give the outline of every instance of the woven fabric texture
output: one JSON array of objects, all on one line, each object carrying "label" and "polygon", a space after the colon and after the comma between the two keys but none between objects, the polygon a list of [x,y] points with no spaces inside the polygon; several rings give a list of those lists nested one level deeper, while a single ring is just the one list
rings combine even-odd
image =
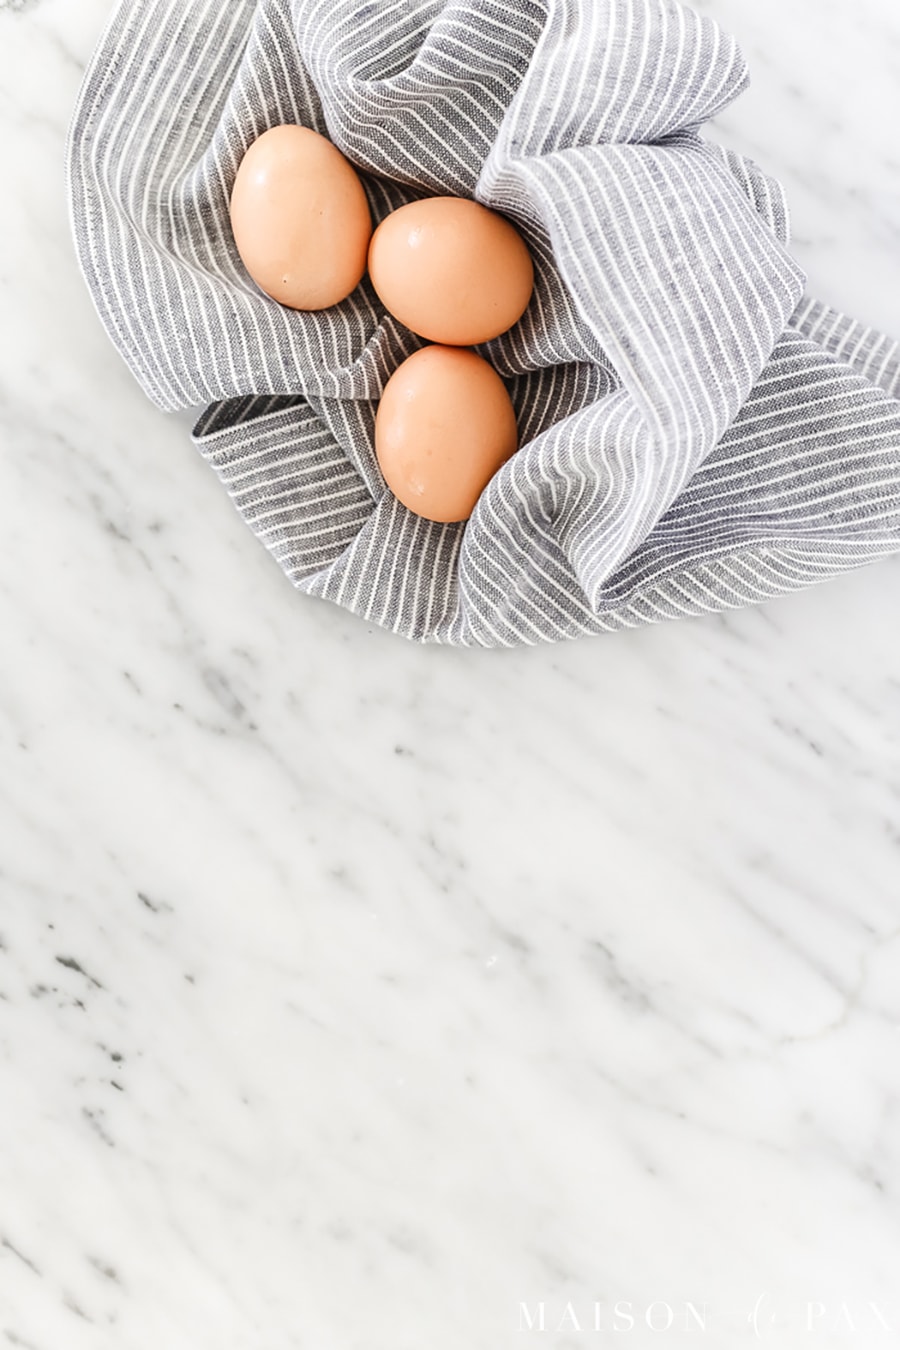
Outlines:
[{"label": "woven fabric texture", "polygon": [[[789,253],[788,214],[782,187],[753,164],[704,137],[703,125],[744,89],[748,73],[738,46],[711,21],[670,0],[123,0],[89,65],[69,132],[68,185],[79,262],[105,328],[147,394],[163,410],[205,404],[193,437],[246,520],[296,586],[413,640],[500,647],[557,640],[750,604],[822,580],[900,549],[900,349],[895,341],[804,295],[804,276]],[[491,480],[468,523],[434,524],[412,514],[387,492],[373,452],[374,415],[381,389],[397,365],[423,343],[386,314],[366,278],[343,304],[311,315],[285,309],[264,295],[244,271],[229,231],[228,200],[241,155],[264,129],[289,121],[327,134],[360,171],[375,222],[403,203],[433,193],[472,197],[510,217],[525,237],[535,262],[536,290],[526,314],[510,332],[478,349],[506,380],[519,420],[521,449]]]}]

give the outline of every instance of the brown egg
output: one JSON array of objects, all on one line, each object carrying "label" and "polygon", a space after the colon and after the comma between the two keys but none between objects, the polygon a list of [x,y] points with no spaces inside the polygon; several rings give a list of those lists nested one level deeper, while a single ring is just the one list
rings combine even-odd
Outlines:
[{"label": "brown egg", "polygon": [[410,203],[389,214],[374,231],[369,248],[368,268],[373,287],[390,313],[413,332],[436,343],[466,346],[485,342],[509,329],[523,314],[533,290],[533,266],[527,247],[518,232],[504,217],[467,198],[432,197]]},{"label": "brown egg", "polygon": [[449,522],[467,519],[488,481],[517,448],[517,429],[514,411],[505,386],[495,370],[477,354],[465,348],[434,345],[416,351],[400,365],[386,384],[375,418],[375,445],[377,458],[388,487],[405,506],[432,521]]},{"label": "brown egg", "polygon": [[348,297],[364,275],[372,223],[367,199],[357,172],[332,142],[308,128],[284,124],[267,130],[250,146],[239,166],[231,196],[230,211],[232,231],[241,259],[254,281],[270,296],[289,308],[313,311],[331,306]]}]

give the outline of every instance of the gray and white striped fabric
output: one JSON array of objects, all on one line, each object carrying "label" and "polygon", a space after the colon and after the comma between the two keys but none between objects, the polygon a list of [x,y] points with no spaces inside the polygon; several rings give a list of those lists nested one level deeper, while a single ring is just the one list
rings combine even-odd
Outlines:
[{"label": "gray and white striped fabric", "polygon": [[[208,403],[193,436],[243,516],[297,587],[414,640],[499,646],[563,639],[753,603],[827,578],[900,549],[900,350],[897,343],[804,296],[804,277],[788,252],[788,216],[782,188],[752,163],[705,140],[700,128],[744,88],[748,72],[735,42],[710,21],[669,0],[123,0],[88,69],[70,131],[68,166],[73,227],[81,265],[104,326],[148,395],[163,410]],[[387,492],[373,455],[373,415],[383,383],[421,342],[385,314],[367,280],[341,305],[313,315],[286,310],[260,293],[242,268],[228,229],[228,197],[241,155],[265,128],[289,121],[326,133],[361,171],[376,222],[402,203],[429,193],[469,196],[508,215],[525,235],[535,260],[536,294],[516,328],[479,349],[507,381],[519,418],[522,448],[493,478],[467,524],[434,524],[414,516]]]}]

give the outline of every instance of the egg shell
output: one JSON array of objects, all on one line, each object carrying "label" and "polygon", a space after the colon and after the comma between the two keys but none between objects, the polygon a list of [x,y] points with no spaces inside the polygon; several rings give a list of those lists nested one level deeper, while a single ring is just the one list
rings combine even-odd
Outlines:
[{"label": "egg shell", "polygon": [[283,124],[269,129],[250,145],[239,166],[230,198],[230,217],[233,236],[245,268],[263,291],[286,307],[315,312],[345,299],[357,286],[365,272],[372,222],[366,194],[356,171],[333,143],[309,128]]},{"label": "egg shell", "polygon": [[413,332],[435,343],[466,346],[485,342],[508,330],[524,314],[533,290],[534,277],[532,259],[520,234],[506,218],[470,199],[440,196],[410,202],[388,215],[375,230],[369,246],[368,268],[371,282],[388,311]]},{"label": "egg shell", "polygon": [[385,386],[375,417],[375,445],[377,458],[387,485],[402,504],[427,519],[446,523],[468,519],[481,493],[501,465],[516,451],[518,441],[515,415],[507,389],[495,370],[471,349],[432,344],[414,353],[398,367]]}]

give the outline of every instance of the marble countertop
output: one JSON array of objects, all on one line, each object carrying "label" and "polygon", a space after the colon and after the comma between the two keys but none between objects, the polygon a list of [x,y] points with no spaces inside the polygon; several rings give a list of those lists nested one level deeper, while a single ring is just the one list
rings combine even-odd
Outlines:
[{"label": "marble countertop", "polygon": [[[163,416],[145,400],[101,330],[73,259],[62,179],[62,144],[83,69],[108,12],[108,0],[0,0],[0,156],[3,162],[0,550],[2,810],[0,880],[0,1345],[38,1350],[556,1350],[585,1346],[900,1346],[900,642],[895,621],[900,558],[755,609],[557,646],[492,652],[415,646],[293,591],[190,445],[187,416]],[[899,10],[892,0],[704,0],[700,7],[740,38],[754,85],[719,121],[718,134],[785,182],[811,293],[900,335]]]}]

